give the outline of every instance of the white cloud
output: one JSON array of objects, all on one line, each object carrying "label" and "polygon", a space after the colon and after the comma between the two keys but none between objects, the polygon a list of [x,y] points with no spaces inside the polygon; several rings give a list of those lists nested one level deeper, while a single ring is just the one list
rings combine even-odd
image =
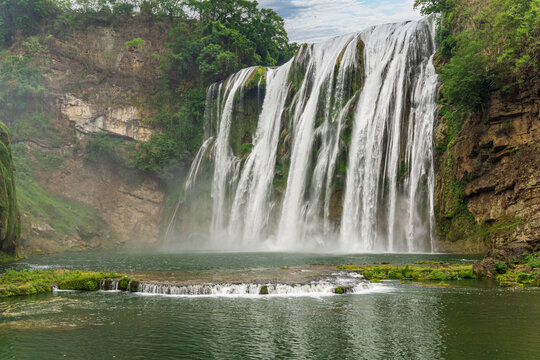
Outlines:
[{"label": "white cloud", "polygon": [[411,20],[420,18],[419,12],[413,9],[414,0],[361,0],[291,0],[287,1],[263,0],[259,2],[262,7],[269,7],[275,9],[285,20],[285,26],[291,41],[302,42],[315,42],[330,37],[358,31],[373,25]]}]

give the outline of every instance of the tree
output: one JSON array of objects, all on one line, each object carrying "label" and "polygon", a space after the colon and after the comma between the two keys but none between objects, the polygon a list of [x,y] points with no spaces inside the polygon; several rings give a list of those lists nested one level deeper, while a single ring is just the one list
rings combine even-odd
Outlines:
[{"label": "tree", "polygon": [[54,0],[0,0],[0,46],[10,45],[13,37],[18,33],[27,34],[35,30],[42,20],[59,12],[61,8],[67,6],[65,2]]}]

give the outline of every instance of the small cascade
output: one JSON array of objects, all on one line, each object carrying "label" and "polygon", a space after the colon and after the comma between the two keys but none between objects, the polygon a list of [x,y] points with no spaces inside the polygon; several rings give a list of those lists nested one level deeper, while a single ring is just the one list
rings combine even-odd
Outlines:
[{"label": "small cascade", "polygon": [[[138,284],[137,293],[144,295],[194,296],[221,297],[249,297],[262,295],[271,296],[325,296],[343,293],[352,294],[360,294],[370,292],[390,291],[389,287],[378,284],[372,284],[362,278],[359,274],[353,273],[337,273],[330,277],[301,284],[270,283],[264,284],[251,283],[231,284],[210,284],[184,285],[149,282],[142,282]],[[336,291],[339,286],[340,290]]]},{"label": "small cascade", "polygon": [[104,279],[100,281],[99,290],[106,291],[120,291],[119,286],[120,280],[118,279]]},{"label": "small cascade", "polygon": [[[200,171],[201,166],[204,160],[208,155],[211,150],[214,141],[214,137],[210,137],[204,141],[199,150],[190,168],[184,187],[184,193],[190,190]],[[182,196],[180,196],[176,203],[171,217],[168,224],[164,237],[165,243],[168,243],[176,221],[178,212],[182,203]]]},{"label": "small cascade", "polygon": [[[191,167],[185,186],[187,197],[205,170],[210,167],[211,187],[212,210],[209,222],[209,245],[210,249],[247,250],[381,252],[434,252],[434,199],[433,130],[436,120],[437,76],[433,65],[435,17],[429,17],[418,21],[376,26],[355,34],[332,38],[320,44],[302,45],[293,59],[280,67],[268,69],[253,67],[241,70],[223,82],[211,85],[207,92],[205,119],[205,140]],[[179,207],[179,201],[167,231],[168,235]],[[255,111],[254,125],[245,119]],[[207,159],[212,167],[202,166]],[[251,106],[254,97],[258,106]]]},{"label": "small cascade", "polygon": [[[199,150],[190,168],[184,188],[184,191],[189,191],[200,171],[203,161],[207,156],[210,149],[211,149],[214,142],[214,138],[210,137],[204,141]],[[176,213],[179,207],[175,207],[175,212],[173,216],[177,214]]]}]

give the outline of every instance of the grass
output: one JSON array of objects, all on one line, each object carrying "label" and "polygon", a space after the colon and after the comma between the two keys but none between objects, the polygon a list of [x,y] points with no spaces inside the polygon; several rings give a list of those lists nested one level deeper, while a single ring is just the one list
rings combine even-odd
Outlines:
[{"label": "grass", "polygon": [[34,271],[25,270],[21,271],[9,270],[0,276],[0,297],[4,297],[48,293],[52,292],[53,284],[60,289],[67,290],[79,290],[94,291],[99,289],[100,282],[105,279],[116,279],[120,278],[124,281],[125,275],[114,273],[95,272],[72,270],[58,269],[56,270],[32,270]]},{"label": "grass", "polygon": [[367,280],[374,281],[393,279],[423,281],[429,280],[440,281],[467,279],[475,279],[477,278],[472,269],[472,265],[450,264],[433,264],[422,266],[415,265],[411,266],[407,265],[403,266],[395,265],[381,264],[379,265],[341,265],[338,269],[359,271]]},{"label": "grass", "polygon": [[536,252],[525,257],[525,260],[528,266],[532,268],[540,268],[540,252]]}]

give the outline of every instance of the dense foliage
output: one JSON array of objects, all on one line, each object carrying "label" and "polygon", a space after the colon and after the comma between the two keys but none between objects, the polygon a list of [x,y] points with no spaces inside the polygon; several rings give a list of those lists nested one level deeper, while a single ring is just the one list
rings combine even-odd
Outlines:
[{"label": "dense foliage", "polygon": [[442,93],[443,101],[460,109],[469,111],[478,109],[489,91],[495,89],[507,90],[512,87],[539,78],[540,40],[540,0],[493,0],[489,1],[477,0],[416,0],[415,4],[424,14],[439,13],[437,36],[439,44],[440,75],[443,83]]},{"label": "dense foliage", "polygon": [[[146,170],[160,170],[167,166],[172,167],[190,162],[201,142],[205,99],[205,87],[214,82],[223,80],[232,73],[246,66],[257,65],[271,66],[281,64],[290,58],[296,49],[296,44],[289,44],[282,20],[272,9],[258,9],[256,1],[238,0],[223,1],[209,0],[196,1],[192,0],[186,2],[172,1],[167,4],[157,1],[146,1],[141,4],[141,10],[155,17],[164,16],[173,17],[174,27],[171,33],[171,40],[168,44],[168,54],[162,58],[163,81],[161,90],[151,102],[156,105],[157,115],[152,119],[154,124],[162,128],[163,132],[152,137],[149,142],[139,145],[137,159],[140,168]],[[186,17],[186,13],[194,14],[197,21]]]},{"label": "dense foliage", "polygon": [[28,34],[35,30],[39,26],[41,22],[47,18],[56,15],[59,11],[64,2],[57,0],[0,0],[0,46],[10,45],[13,37],[18,33]]}]

